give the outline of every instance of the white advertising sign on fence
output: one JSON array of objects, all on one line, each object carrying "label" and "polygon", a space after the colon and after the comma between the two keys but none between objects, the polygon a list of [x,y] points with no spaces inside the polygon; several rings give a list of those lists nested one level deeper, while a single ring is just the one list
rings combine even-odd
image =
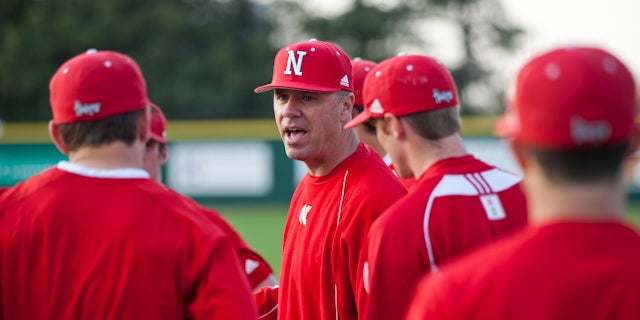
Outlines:
[{"label": "white advertising sign on fence", "polygon": [[273,152],[271,147],[267,142],[255,141],[221,142],[183,142],[172,144],[170,149],[166,181],[169,186],[179,192],[191,196],[264,196],[269,194],[274,186],[273,179]]}]

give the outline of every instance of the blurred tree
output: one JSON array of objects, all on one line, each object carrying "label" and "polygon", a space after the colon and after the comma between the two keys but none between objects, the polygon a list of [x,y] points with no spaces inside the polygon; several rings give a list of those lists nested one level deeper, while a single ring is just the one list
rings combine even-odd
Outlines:
[{"label": "blurred tree", "polygon": [[452,34],[450,39],[459,39],[462,58],[458,65],[449,66],[459,88],[463,115],[497,110],[496,106],[502,105],[502,89],[493,82],[495,71],[488,60],[501,52],[513,50],[517,44],[516,40],[523,30],[510,22],[504,11],[500,0],[410,0],[388,3],[375,5],[367,4],[366,0],[353,0],[351,6],[344,12],[334,17],[318,17],[312,12],[308,12],[302,27],[307,33],[321,39],[335,41],[353,57],[359,56],[378,61],[397,53],[398,48],[424,48],[430,41],[415,28],[422,22],[436,20],[452,24],[459,31],[460,37]]},{"label": "blurred tree", "polygon": [[275,50],[269,41],[273,26],[264,6],[248,0],[219,1],[205,0],[118,0],[104,1],[82,0],[59,1],[49,0],[28,1],[20,0],[3,0],[0,9],[0,116],[6,120],[46,120],[51,118],[48,101],[48,82],[58,66],[71,57],[90,48],[114,50],[128,54],[139,63],[147,80],[150,98],[165,110],[169,118],[208,118],[272,116],[270,96],[252,94],[252,89],[270,78],[270,66]]},{"label": "blurred tree", "polygon": [[366,4],[364,0],[354,0],[352,6],[345,12],[335,17],[320,17],[309,11],[302,28],[308,33],[319,39],[338,43],[352,58],[359,57],[379,61],[398,53],[398,48],[402,46],[422,44],[422,40],[414,33],[411,27],[417,17],[414,5],[409,1],[400,2],[396,5],[385,9],[379,6]]},{"label": "blurred tree", "polygon": [[[495,71],[489,62],[490,55],[496,56],[502,53],[508,53],[517,47],[519,37],[525,31],[510,21],[505,12],[500,0],[422,0],[422,11],[427,13],[427,18],[432,17],[443,18],[453,24],[459,30],[461,43],[462,57],[460,64],[450,68],[457,84],[462,103],[462,114],[470,114],[491,111],[496,112],[503,104],[503,90],[500,86],[493,83],[491,78]],[[486,97],[485,99],[478,99],[478,95]]]},{"label": "blurred tree", "polygon": [[491,85],[492,68],[484,60],[487,52],[514,48],[516,37],[523,31],[508,21],[498,0],[409,0],[374,5],[368,0],[354,0],[347,11],[334,17],[323,17],[305,8],[302,0],[270,0],[261,4],[250,0],[120,0],[103,1],[82,0],[3,0],[0,4],[0,117],[6,120],[46,120],[50,118],[48,99],[48,81],[59,65],[71,57],[90,48],[115,50],[128,54],[139,62],[147,81],[150,98],[165,110],[169,118],[217,118],[272,117],[270,95],[253,95],[252,89],[270,80],[274,52],[282,45],[312,37],[337,43],[353,57],[359,56],[378,61],[397,53],[399,48],[424,46],[423,37],[416,28],[416,23],[436,18],[448,20],[460,30],[463,55],[460,65],[451,68],[460,90],[464,113],[470,114],[483,105],[473,95],[478,92],[494,94],[498,90]]}]

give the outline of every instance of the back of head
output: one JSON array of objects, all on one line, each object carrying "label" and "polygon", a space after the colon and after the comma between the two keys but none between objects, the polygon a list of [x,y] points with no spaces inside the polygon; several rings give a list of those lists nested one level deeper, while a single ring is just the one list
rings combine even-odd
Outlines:
[{"label": "back of head", "polygon": [[138,117],[143,109],[150,105],[147,95],[146,84],[142,74],[136,62],[126,55],[111,51],[102,51],[90,50],[68,60],[57,70],[50,82],[50,100],[53,116],[53,123],[59,126],[64,139],[71,151],[83,146],[97,146],[115,141],[123,141],[129,144],[135,140],[135,136]]},{"label": "back of head", "polygon": [[615,177],[622,162],[626,145],[636,132],[634,120],[636,113],[636,86],[632,75],[626,66],[616,57],[603,49],[590,47],[564,47],[551,50],[533,58],[523,66],[517,75],[507,98],[508,110],[496,125],[496,134],[511,137],[518,143],[534,151],[549,175],[574,181]]},{"label": "back of head", "polygon": [[274,61],[272,80],[270,84],[264,85],[254,89],[257,94],[273,89],[287,89],[320,92],[334,92],[342,90],[353,91],[353,82],[350,58],[344,51],[334,44],[327,42],[310,39],[312,40],[287,45],[281,48],[276,55]]},{"label": "back of head", "polygon": [[[354,118],[364,111],[363,94],[363,89],[364,81],[367,75],[377,64],[375,62],[357,57],[351,61],[352,67],[354,91],[354,104],[352,116]],[[386,155],[386,152],[378,140],[376,134],[376,130],[374,126],[368,122],[363,122],[362,124],[354,127],[354,130],[359,140],[373,148],[377,153],[383,157]]]},{"label": "back of head", "polygon": [[[415,120],[409,120],[412,126],[420,135],[431,139],[445,136],[460,130],[459,120],[457,114],[458,97],[455,83],[451,74],[441,62],[433,58],[422,55],[400,55],[385,60],[376,66],[365,78],[363,90],[364,112],[347,124],[346,127],[352,127],[374,118],[383,118],[385,114],[392,114],[397,117],[416,118]],[[430,132],[434,130],[438,132]]]}]

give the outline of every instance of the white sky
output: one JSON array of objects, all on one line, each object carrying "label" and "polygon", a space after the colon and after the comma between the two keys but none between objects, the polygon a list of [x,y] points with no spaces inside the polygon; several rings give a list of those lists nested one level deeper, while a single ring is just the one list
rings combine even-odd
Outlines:
[{"label": "white sky", "polygon": [[535,53],[553,46],[565,44],[587,44],[601,46],[615,54],[625,62],[636,76],[640,78],[640,1],[634,0],[502,0],[506,10],[513,19],[528,29],[528,34],[516,60],[523,60]]},{"label": "white sky", "polygon": [[[507,76],[513,74],[522,63],[536,53],[561,45],[593,45],[602,47],[612,52],[628,65],[640,84],[640,0],[501,0],[509,18],[527,31],[520,48],[513,54],[494,63],[503,64],[501,68]],[[434,31],[432,27],[427,34],[432,46],[420,53],[434,56],[448,63],[456,60],[457,43],[451,30],[444,26]],[[342,0],[307,0],[306,4],[319,12],[331,14],[344,10],[351,2]],[[387,0],[370,0],[382,4],[392,2]]]}]

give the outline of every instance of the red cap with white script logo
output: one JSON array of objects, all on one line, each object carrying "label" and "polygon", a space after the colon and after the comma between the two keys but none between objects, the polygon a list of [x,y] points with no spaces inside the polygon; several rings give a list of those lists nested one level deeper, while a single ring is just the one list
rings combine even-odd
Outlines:
[{"label": "red cap with white script logo", "polygon": [[599,48],[587,47],[565,47],[552,50],[531,59],[519,72],[507,97],[507,111],[496,124],[495,133],[503,137],[509,136],[528,145],[551,149],[571,149],[612,145],[624,142],[636,131],[634,121],[636,113],[636,87],[632,74],[620,60],[608,52]]},{"label": "red cap with white script logo", "polygon": [[444,65],[436,59],[422,55],[402,55],[392,57],[383,61],[370,71],[365,80],[363,90],[363,95],[365,110],[344,126],[349,128],[365,122],[372,118],[383,118],[385,113],[390,113],[399,117],[414,113],[457,106],[458,102],[457,90],[453,79],[450,73]]},{"label": "red cap with white script logo", "polygon": [[122,113],[142,109],[150,105],[147,95],[146,84],[142,74],[136,62],[128,56],[112,51],[98,51],[93,49],[74,57],[66,62],[56,71],[49,84],[50,92],[50,102],[52,110],[54,123],[59,124],[65,123],[96,120]]},{"label": "red cap with white script logo", "polygon": [[350,58],[343,50],[331,43],[313,40],[288,45],[280,49],[276,55],[273,68],[272,83],[258,87],[253,91],[260,93],[277,88],[319,92],[333,92],[341,90],[353,91],[352,74]]}]

